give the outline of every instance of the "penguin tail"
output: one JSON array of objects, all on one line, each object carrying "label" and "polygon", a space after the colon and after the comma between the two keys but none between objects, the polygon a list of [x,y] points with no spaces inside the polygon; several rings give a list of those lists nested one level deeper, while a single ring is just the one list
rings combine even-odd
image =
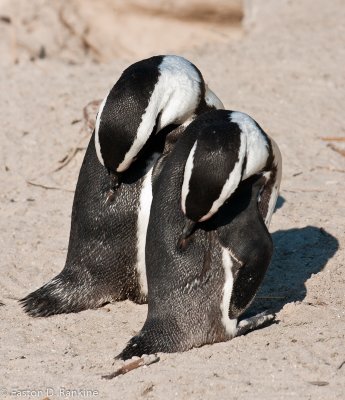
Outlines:
[{"label": "penguin tail", "polygon": [[140,332],[139,334],[135,336],[129,341],[124,349],[120,354],[116,356],[116,359],[125,360],[131,359],[133,356],[141,357],[142,355],[155,353],[154,348],[155,347],[151,341],[144,332]]},{"label": "penguin tail", "polygon": [[157,354],[155,353],[162,352],[167,353],[178,352],[187,350],[189,347],[184,345],[185,341],[181,331],[177,324],[173,323],[173,319],[168,318],[160,319],[155,318],[146,321],[141,331],[129,341],[124,349],[116,358],[117,359],[128,360],[135,356],[140,357],[144,355]]},{"label": "penguin tail", "polygon": [[95,298],[91,299],[87,289],[87,285],[77,284],[72,281],[67,279],[61,274],[57,275],[57,276],[37,290],[31,293],[19,301],[26,313],[33,317],[46,317],[57,314],[65,313],[78,312],[90,308],[96,308],[106,303],[108,301],[102,299],[96,300]]}]

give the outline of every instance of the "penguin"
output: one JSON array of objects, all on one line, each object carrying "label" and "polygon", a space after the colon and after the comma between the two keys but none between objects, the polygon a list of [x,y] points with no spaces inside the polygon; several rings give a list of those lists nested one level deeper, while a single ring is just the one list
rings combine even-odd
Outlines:
[{"label": "penguin", "polygon": [[282,162],[278,146],[251,117],[241,112],[222,110],[214,110],[198,116],[186,129],[169,156],[153,186],[153,196],[146,243],[146,265],[148,288],[148,315],[140,332],[131,339],[117,358],[124,359],[159,352],[179,352],[211,343],[225,341],[272,321],[274,316],[261,314],[248,319],[239,320],[244,311],[249,307],[267,270],[274,249],[268,228],[277,198],[281,179]]},{"label": "penguin", "polygon": [[[224,108],[220,100],[207,86],[200,71],[190,61],[173,54],[153,57],[137,62],[126,69],[101,104],[96,119],[95,128],[87,148],[80,171],[73,202],[69,242],[66,262],[62,271],[47,283],[21,300],[21,304],[29,315],[39,317],[62,313],[77,312],[91,308],[97,308],[108,302],[129,299],[140,304],[147,301],[147,288],[145,258],[146,233],[152,197],[153,169],[162,153],[167,156],[186,127],[197,115],[215,108]],[[159,168],[155,168],[155,174],[159,174]]]}]

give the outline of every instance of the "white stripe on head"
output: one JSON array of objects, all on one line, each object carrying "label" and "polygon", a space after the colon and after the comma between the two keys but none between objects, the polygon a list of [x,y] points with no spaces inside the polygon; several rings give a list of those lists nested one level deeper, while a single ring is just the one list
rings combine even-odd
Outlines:
[{"label": "white stripe on head", "polygon": [[99,130],[101,119],[101,115],[102,113],[107,100],[107,96],[108,97],[107,95],[102,102],[99,108],[99,110],[96,118],[95,129],[95,144],[96,152],[98,159],[103,166],[104,166],[104,161],[101,152],[100,144],[99,139]]},{"label": "white stripe on head", "polygon": [[[206,104],[210,107],[214,107],[217,109],[224,109],[224,105],[211,89],[206,85],[205,84],[206,89],[205,96],[205,100]],[[182,127],[185,128],[192,122],[196,119],[198,115],[193,113],[192,115],[191,115],[183,122]]]},{"label": "white stripe on head", "polygon": [[160,155],[161,154],[155,153],[147,162],[146,171],[147,171],[142,184],[139,202],[137,226],[137,260],[136,267],[138,274],[141,293],[142,295],[147,296],[148,292],[146,270],[145,252],[147,231],[149,221],[150,211],[152,200],[152,175],[153,167]]},{"label": "white stripe on head", "polygon": [[279,193],[280,186],[282,174],[282,157],[278,146],[274,140],[270,138],[272,147],[273,157],[273,165],[276,169],[276,175],[275,180],[270,197],[268,206],[268,210],[267,214],[265,218],[265,223],[267,227],[269,227]]},{"label": "white stripe on head", "polygon": [[220,305],[222,316],[222,323],[225,329],[227,334],[232,338],[236,336],[237,330],[237,319],[229,319],[229,310],[232,293],[234,280],[232,270],[233,265],[230,254],[226,248],[222,247],[222,262],[224,270],[224,275],[225,279],[223,291],[223,297],[222,301]]},{"label": "white stripe on head", "polygon": [[157,131],[172,123],[181,124],[189,118],[194,112],[198,105],[201,88],[201,79],[195,67],[187,60],[181,57],[175,56],[165,56],[159,67],[160,75],[152,93],[149,103],[142,117],[134,142],[117,169],[118,173],[126,170],[149,138],[156,123],[157,116],[161,113],[157,127]]},{"label": "white stripe on head", "polygon": [[253,119],[246,114],[238,112],[231,112],[231,121],[237,123],[240,128],[245,134],[247,137],[247,158],[246,167],[243,174],[243,180],[255,174],[262,172],[266,165],[269,157],[269,145],[268,141],[270,141],[272,150],[273,160],[272,165],[267,167],[271,169],[263,173],[266,179],[266,183],[273,178],[273,173],[272,168],[276,167],[276,174],[274,183],[270,194],[269,195],[269,201],[267,215],[264,217],[266,226],[269,226],[278,196],[282,173],[282,160],[280,151],[274,140],[265,136]]},{"label": "white stripe on head", "polygon": [[196,140],[190,152],[185,165],[184,176],[181,195],[181,204],[184,214],[186,214],[186,199],[189,192],[189,185],[192,173],[194,162],[194,156],[197,144]]},{"label": "white stripe on head", "polygon": [[261,172],[266,165],[269,155],[269,145],[266,138],[253,119],[245,113],[237,112],[232,112],[230,115],[230,121],[237,124],[245,136],[247,141],[246,158],[246,166],[243,172],[243,180],[255,174]]},{"label": "white stripe on head", "polygon": [[202,79],[194,65],[183,57],[171,55],[165,57],[159,67],[165,99],[160,120],[159,129],[173,123],[181,124],[187,120],[195,111],[199,103],[201,90]]},{"label": "white stripe on head", "polygon": [[246,140],[246,136],[242,134],[240,136],[240,147],[238,151],[238,160],[235,164],[234,167],[230,173],[228,178],[225,182],[219,197],[213,203],[208,213],[199,220],[201,222],[211,218],[231,195],[237,188],[242,178],[242,174],[243,164],[245,158],[247,145]]},{"label": "white stripe on head", "polygon": [[209,85],[205,85],[205,101],[207,105],[211,107],[215,107],[217,109],[224,109],[224,106],[220,99],[216,96],[216,94],[207,86]]}]

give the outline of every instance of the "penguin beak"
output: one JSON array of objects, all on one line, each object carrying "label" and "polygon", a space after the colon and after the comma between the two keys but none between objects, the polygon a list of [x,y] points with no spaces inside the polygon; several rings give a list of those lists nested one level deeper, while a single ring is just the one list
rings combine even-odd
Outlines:
[{"label": "penguin beak", "polygon": [[119,174],[115,172],[109,171],[110,183],[110,188],[107,195],[106,202],[107,203],[111,203],[114,199],[116,190],[119,188],[120,184],[120,179]]},{"label": "penguin beak", "polygon": [[118,173],[111,172],[109,173],[110,179],[110,185],[111,189],[116,190],[120,185],[120,178]]},{"label": "penguin beak", "polygon": [[185,250],[188,244],[190,235],[192,234],[197,223],[188,219],[186,221],[181,235],[178,241],[177,245],[180,250]]}]

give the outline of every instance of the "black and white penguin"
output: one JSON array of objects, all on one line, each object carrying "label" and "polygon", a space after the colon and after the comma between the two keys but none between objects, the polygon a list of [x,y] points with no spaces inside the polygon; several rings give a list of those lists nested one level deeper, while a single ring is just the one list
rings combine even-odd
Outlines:
[{"label": "black and white penguin", "polygon": [[171,153],[153,187],[153,197],[146,244],[146,265],[148,285],[148,315],[145,323],[138,335],[133,337],[118,357],[125,359],[150,353],[183,351],[209,343],[228,340],[248,330],[266,323],[273,316],[261,315],[238,322],[239,318],[251,303],[269,265],[273,250],[272,240],[267,228],[277,199],[281,177],[281,157],[277,144],[269,138],[255,121],[244,113],[220,110],[202,114],[189,125]]},{"label": "black and white penguin", "polygon": [[147,290],[145,263],[145,253],[146,233],[152,197],[151,183],[153,167],[162,152],[168,154],[190,121],[197,115],[214,108],[224,108],[215,94],[207,87],[200,72],[192,63],[181,57],[169,55],[154,57],[140,61],[127,68],[101,104],[96,120],[95,129],[88,146],[80,171],[73,204],[70,235],[66,264],[62,272],[46,284],[20,301],[26,312],[33,316],[46,316],[59,313],[76,312],[85,309],[98,307],[109,301],[128,299],[138,302],[146,302]]}]

